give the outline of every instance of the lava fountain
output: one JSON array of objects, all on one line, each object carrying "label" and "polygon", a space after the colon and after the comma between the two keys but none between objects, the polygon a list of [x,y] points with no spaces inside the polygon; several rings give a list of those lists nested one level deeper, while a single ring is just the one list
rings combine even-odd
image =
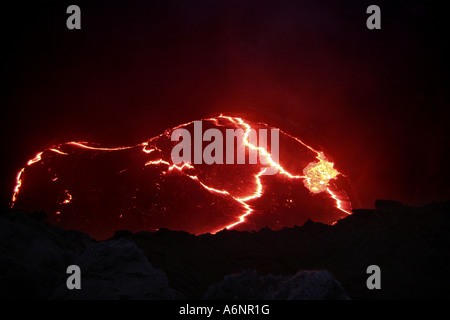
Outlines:
[{"label": "lava fountain", "polygon": [[[350,188],[346,177],[338,171],[323,152],[316,150],[298,138],[280,130],[278,159],[273,158],[270,146],[255,145],[249,137],[250,130],[274,129],[267,124],[251,122],[239,117],[221,115],[216,117],[201,120],[205,128],[230,129],[241,129],[244,133],[239,142],[245,146],[245,154],[248,158],[251,150],[256,150],[265,161],[252,164],[197,164],[190,162],[176,164],[172,161],[171,152],[176,144],[171,138],[173,131],[180,128],[194,132],[194,121],[180,125],[142,143],[133,146],[107,147],[85,142],[68,142],[52,146],[38,153],[18,172],[12,198],[11,207],[32,211],[45,211],[50,222],[68,229],[80,230],[99,240],[109,237],[117,230],[127,229],[131,231],[153,231],[163,228],[186,231],[193,234],[214,233],[224,229],[247,230],[258,230],[265,227],[276,229],[302,224],[309,219],[314,221],[332,224],[351,213]],[[267,164],[278,169],[275,175],[264,175]]]}]

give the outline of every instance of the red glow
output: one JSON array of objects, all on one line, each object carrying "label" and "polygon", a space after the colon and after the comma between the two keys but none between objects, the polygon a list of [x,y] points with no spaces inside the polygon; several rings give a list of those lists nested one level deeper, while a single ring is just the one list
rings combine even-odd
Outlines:
[{"label": "red glow", "polygon": [[[330,185],[330,181],[336,179],[341,173],[334,168],[334,164],[328,161],[324,153],[316,150],[299,139],[280,130],[285,136],[299,144],[315,154],[316,161],[309,162],[306,167],[296,169],[303,173],[292,172],[273,160],[269,149],[254,145],[249,142],[249,133],[252,128],[250,123],[239,117],[235,117],[220,115],[220,116],[203,120],[218,126],[230,125],[244,130],[243,143],[247,148],[257,150],[261,156],[266,159],[266,163],[278,169],[278,175],[294,181],[301,181],[311,194],[325,193],[335,204],[335,208],[346,214],[351,214],[351,208],[349,200],[337,191],[333,191]],[[144,166],[166,166],[167,170],[162,171],[164,175],[176,171],[196,182],[202,188],[210,193],[229,197],[240,205],[243,209],[243,213],[233,222],[208,231],[214,233],[226,228],[231,229],[243,223],[255,211],[252,205],[252,201],[259,199],[264,195],[266,187],[263,180],[263,174],[267,167],[260,167],[259,171],[254,174],[254,188],[243,194],[239,194],[231,189],[221,189],[213,186],[198,176],[195,165],[188,163],[178,165],[172,164],[162,157],[146,161]],[[185,127],[194,122],[190,122],[176,127],[146,142],[133,146],[109,147],[98,147],[86,142],[70,142],[50,147],[38,153],[28,161],[26,166],[18,172],[12,198],[11,208],[16,203],[22,186],[26,169],[38,163],[42,163],[48,155],[67,156],[71,154],[67,147],[72,147],[89,150],[109,152],[139,148],[144,154],[154,156],[162,152],[155,142],[163,136],[170,137],[170,132],[178,128]],[[66,205],[72,202],[73,196],[65,189],[65,195],[59,203]],[[55,176],[50,180],[55,181],[59,178]],[[121,220],[126,215],[121,213]],[[56,214],[61,215],[59,208]],[[124,169],[119,172],[124,172],[128,169]],[[293,203],[292,199],[287,203]]]}]

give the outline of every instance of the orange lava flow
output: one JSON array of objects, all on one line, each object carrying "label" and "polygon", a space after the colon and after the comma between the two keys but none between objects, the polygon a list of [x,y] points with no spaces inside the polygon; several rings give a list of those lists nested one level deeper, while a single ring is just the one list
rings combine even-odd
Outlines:
[{"label": "orange lava flow", "polygon": [[60,203],[62,204],[69,204],[72,200],[73,198],[71,194],[66,190],[65,189],[65,193],[66,199],[65,200]]},{"label": "orange lava flow", "polygon": [[[295,175],[288,172],[278,163],[273,160],[270,153],[264,148],[253,145],[249,142],[249,133],[252,128],[241,118],[224,116],[220,114],[219,118],[224,118],[235,124],[239,124],[245,128],[244,140],[244,144],[251,149],[255,149],[266,158],[266,164],[278,168],[278,173],[286,176],[291,179],[304,179],[305,186],[313,193],[317,193],[327,191],[336,202],[336,208],[348,214],[351,214],[351,212],[343,208],[342,203],[338,198],[328,187],[328,183],[331,179],[335,179],[340,173],[334,168],[334,164],[328,161],[322,152],[317,151],[297,138],[285,133],[288,136],[292,138],[310,150],[317,154],[318,162],[311,162],[304,170],[304,175]],[[234,198],[243,205],[246,210],[244,214],[240,216],[238,221],[227,226],[224,228],[229,229],[245,221],[245,217],[251,214],[253,210],[247,202],[253,200],[262,196],[263,192],[263,185],[260,178],[266,168],[264,168],[255,176],[257,188],[253,193],[243,198]]]},{"label": "orange lava flow", "polygon": [[[21,187],[23,183],[23,174],[26,168],[31,166],[41,161],[42,161],[42,157],[44,153],[48,152],[52,152],[61,155],[69,155],[68,153],[64,152],[58,149],[65,145],[70,145],[81,148],[85,149],[101,151],[113,151],[129,149],[135,146],[127,147],[108,148],[102,147],[93,147],[88,145],[87,142],[67,142],[67,143],[56,145],[46,149],[36,154],[35,157],[26,162],[26,166],[20,169],[16,177],[16,181],[15,186],[13,190],[12,200],[10,206],[12,209],[16,201],[20,192]],[[72,199],[72,196],[69,194],[70,198],[69,203]],[[58,180],[55,177],[53,181]],[[63,203],[68,203],[67,201]]]},{"label": "orange lava flow", "polygon": [[[241,216],[239,216],[237,221],[212,232],[213,234],[224,229],[230,229],[244,222],[246,217],[254,212],[249,202],[261,197],[265,191],[261,177],[269,166],[277,169],[278,174],[283,175],[290,179],[301,179],[308,190],[312,193],[316,193],[327,192],[335,202],[335,207],[339,210],[347,214],[353,213],[344,207],[343,202],[336,193],[329,188],[329,181],[338,177],[341,173],[334,168],[334,164],[328,161],[323,152],[317,151],[299,139],[281,130],[278,130],[288,137],[298,142],[311,151],[316,154],[317,162],[310,162],[303,170],[303,175],[292,174],[286,170],[277,162],[272,157],[269,151],[265,148],[254,145],[249,142],[249,134],[252,129],[251,125],[244,121],[243,118],[219,115],[221,116],[202,120],[215,122],[214,123],[219,126],[219,119],[228,121],[232,124],[244,130],[243,143],[245,146],[258,152],[261,157],[265,158],[266,167],[264,167],[254,176],[256,188],[249,194],[243,197],[236,197],[226,190],[220,190],[207,185],[196,175],[193,175],[185,171],[185,169],[196,169],[189,163],[184,163],[178,166],[162,159],[152,160],[145,163],[145,166],[156,165],[164,165],[168,167],[166,173],[176,170],[198,183],[205,189],[212,193],[216,193],[231,197],[242,205],[245,211]],[[27,167],[31,166],[41,161],[44,153],[48,152],[52,152],[59,155],[69,155],[59,149],[63,146],[68,145],[80,148],[99,151],[111,151],[124,150],[142,146],[142,152],[149,154],[157,150],[157,148],[149,148],[149,142],[145,142],[138,145],[112,148],[106,147],[97,147],[91,146],[86,142],[69,142],[59,145],[53,146],[38,153],[18,172],[12,198],[11,207],[13,207],[16,201],[23,183],[23,174]],[[70,203],[73,197],[66,191],[66,199],[63,203]],[[178,126],[171,130],[174,130],[193,123],[192,121]],[[170,131],[164,133],[151,139],[150,141],[165,134],[168,135]]]},{"label": "orange lava flow", "polygon": [[[264,148],[253,145],[249,142],[249,134],[252,127],[241,118],[220,115],[216,118],[205,119],[211,121],[218,125],[218,117],[226,120],[245,129],[243,139],[244,145],[251,149],[257,150],[262,157],[266,158],[265,163],[278,169],[278,173],[286,176],[291,179],[304,179],[304,183],[311,193],[318,193],[327,191],[336,203],[336,208],[347,214],[351,214],[351,212],[343,208],[342,201],[328,187],[329,181],[336,178],[340,173],[334,168],[334,164],[328,161],[323,153],[314,149],[303,142],[299,139],[288,134],[287,135],[312,151],[317,155],[318,162],[311,162],[304,170],[304,175],[296,175],[287,171],[278,163],[273,160],[271,154]],[[248,202],[262,196],[263,192],[263,185],[261,178],[266,168],[262,168],[260,172],[255,175],[256,189],[250,194],[244,197],[235,197],[225,190],[220,190],[206,185],[196,176],[186,174],[187,176],[196,181],[203,187],[209,191],[229,196],[241,204],[245,210],[245,213],[241,215],[237,221],[222,228],[211,232],[213,234],[223,229],[230,229],[244,222],[246,217],[254,211]],[[168,162],[161,159],[159,160],[147,162],[147,165],[164,163],[169,166],[169,170],[176,169],[182,172],[185,167],[193,169],[192,165],[185,163],[179,167]],[[175,128],[182,127],[182,125]]]}]

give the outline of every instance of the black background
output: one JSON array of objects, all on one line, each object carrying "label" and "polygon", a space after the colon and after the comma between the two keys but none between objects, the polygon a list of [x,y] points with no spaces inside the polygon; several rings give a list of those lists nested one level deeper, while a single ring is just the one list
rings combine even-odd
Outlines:
[{"label": "black background", "polygon": [[[361,207],[372,207],[375,199],[391,199],[414,205],[450,199],[449,176],[449,118],[447,80],[446,20],[444,8],[424,1],[219,1],[60,1],[18,2],[1,7],[1,78],[2,83],[1,104],[1,204],[9,204],[17,171],[37,152],[50,145],[72,140],[97,142],[112,145],[132,145],[143,141],[175,125],[221,112],[242,114],[280,127],[291,133],[305,136],[308,142],[330,155],[339,169],[349,177],[359,197]],[[382,30],[366,29],[366,7],[375,3],[381,7]],[[82,30],[68,30],[66,9],[72,3],[81,7]]]}]

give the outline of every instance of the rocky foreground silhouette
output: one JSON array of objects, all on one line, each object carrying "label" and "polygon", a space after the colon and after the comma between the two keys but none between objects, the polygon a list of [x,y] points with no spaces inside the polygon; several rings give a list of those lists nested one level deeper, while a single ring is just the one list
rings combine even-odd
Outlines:
[{"label": "rocky foreground silhouette", "polygon": [[[140,232],[118,231],[108,240],[96,241],[83,233],[54,226],[47,222],[44,213],[26,213],[5,208],[0,215],[0,298],[6,299],[265,299],[448,299],[450,251],[450,202],[430,204],[422,207],[409,207],[398,202],[377,200],[374,209],[359,209],[333,226],[308,221],[302,226],[273,231],[267,228],[256,232],[224,230],[214,235],[208,234],[197,236],[188,233],[163,229],[156,232]],[[73,264],[80,266],[82,290],[68,290],[66,268]],[[366,268],[375,264],[381,268],[381,290],[368,290],[366,283],[368,276]]]}]

